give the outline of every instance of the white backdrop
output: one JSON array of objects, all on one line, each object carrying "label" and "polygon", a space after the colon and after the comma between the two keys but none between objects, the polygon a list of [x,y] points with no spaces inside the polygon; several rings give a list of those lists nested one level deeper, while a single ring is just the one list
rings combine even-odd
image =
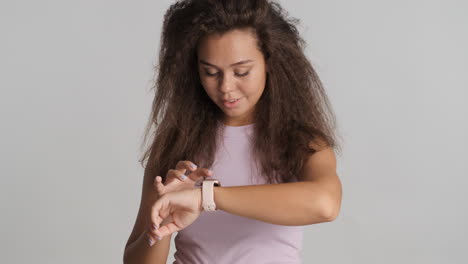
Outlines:
[{"label": "white backdrop", "polygon": [[[150,109],[153,66],[156,62],[163,13],[173,1],[57,0],[31,1],[0,0],[0,180],[0,254],[2,263],[70,263],[121,263],[124,247],[138,211],[143,172],[138,162],[143,131]],[[338,172],[343,184],[343,200],[341,213],[335,222],[306,226],[303,257],[304,263],[426,263],[467,263],[466,244],[468,216],[467,210],[468,142],[468,73],[468,2],[452,0],[397,0],[393,1],[367,0],[343,1],[332,0],[296,1],[280,1],[291,15],[301,20],[300,29],[308,44],[307,53],[325,85],[338,118],[340,132],[344,140],[343,155],[338,158]],[[175,247],[172,243],[169,260],[171,264]]]}]

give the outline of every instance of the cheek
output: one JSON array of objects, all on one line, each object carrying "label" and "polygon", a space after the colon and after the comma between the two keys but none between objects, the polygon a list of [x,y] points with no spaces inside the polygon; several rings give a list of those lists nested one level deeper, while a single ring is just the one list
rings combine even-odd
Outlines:
[{"label": "cheek", "polygon": [[255,74],[254,78],[249,79],[245,84],[245,89],[247,92],[249,94],[254,97],[257,97],[262,94],[266,84],[266,78],[259,73],[253,73]]},{"label": "cheek", "polygon": [[208,81],[209,82],[205,81],[202,81],[202,85],[203,87],[207,93],[207,94],[211,96],[216,94],[216,85],[215,85],[212,83]]},{"label": "cheek", "polygon": [[203,86],[207,90],[211,90],[216,89],[216,87],[217,83],[216,78],[214,78],[203,75],[204,76],[200,76],[200,81]]},{"label": "cheek", "polygon": [[255,82],[249,83],[249,85],[244,86],[244,94],[252,99],[256,99],[257,98],[262,94],[264,89],[265,83],[261,81],[257,81]]}]

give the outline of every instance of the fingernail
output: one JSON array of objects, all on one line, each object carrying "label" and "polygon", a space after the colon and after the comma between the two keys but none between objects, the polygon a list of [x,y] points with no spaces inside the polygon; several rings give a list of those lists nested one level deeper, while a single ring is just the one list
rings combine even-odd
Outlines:
[{"label": "fingernail", "polygon": [[158,228],[159,227],[155,224],[152,225],[154,226],[152,226],[154,230],[157,230]]},{"label": "fingernail", "polygon": [[152,238],[148,236],[148,242],[151,248],[155,243],[155,242]]},{"label": "fingernail", "polygon": [[194,164],[192,164],[190,165],[192,169],[196,169],[198,167]]},{"label": "fingernail", "polygon": [[184,173],[181,177],[184,181],[187,177]]}]

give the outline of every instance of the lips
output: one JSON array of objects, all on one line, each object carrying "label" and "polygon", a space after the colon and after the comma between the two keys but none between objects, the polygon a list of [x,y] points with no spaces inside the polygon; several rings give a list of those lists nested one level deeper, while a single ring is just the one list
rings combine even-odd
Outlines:
[{"label": "lips", "polygon": [[229,109],[238,107],[238,104],[239,106],[241,99],[244,97],[240,97],[242,98],[239,98],[233,102],[232,103],[228,101],[224,100],[223,101],[224,108],[225,107]]},{"label": "lips", "polygon": [[235,99],[222,100],[224,101],[222,102],[230,102],[238,100],[237,98]]},{"label": "lips", "polygon": [[241,98],[232,98],[228,99],[224,99],[221,101],[226,102],[234,101],[239,99]]}]

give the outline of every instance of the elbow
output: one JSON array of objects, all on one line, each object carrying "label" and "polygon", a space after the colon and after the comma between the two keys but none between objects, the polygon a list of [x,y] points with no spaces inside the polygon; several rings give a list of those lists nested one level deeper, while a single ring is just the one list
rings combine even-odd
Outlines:
[{"label": "elbow", "polygon": [[335,199],[326,199],[325,198],[326,202],[324,202],[322,210],[322,215],[324,219],[324,222],[331,222],[335,220],[338,216],[340,211],[340,206],[341,208],[340,202]]},{"label": "elbow", "polygon": [[329,207],[331,208],[326,208],[328,209],[323,211],[325,211],[324,216],[325,221],[323,222],[331,222],[335,220],[338,217],[339,213],[339,209],[335,209],[334,207]]}]

